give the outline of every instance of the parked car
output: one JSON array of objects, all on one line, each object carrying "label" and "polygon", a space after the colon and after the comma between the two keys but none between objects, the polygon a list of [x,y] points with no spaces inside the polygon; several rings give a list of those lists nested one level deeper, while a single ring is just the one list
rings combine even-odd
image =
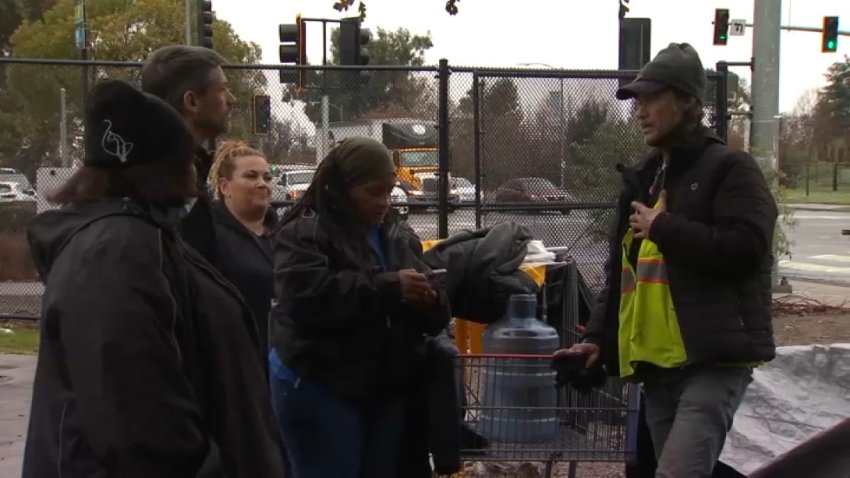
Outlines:
[{"label": "parked car", "polygon": [[272,201],[276,202],[291,201],[298,199],[309,186],[316,171],[312,169],[282,171],[275,181],[272,193]]},{"label": "parked car", "polygon": [[397,186],[392,190],[390,198],[392,206],[397,212],[399,216],[403,221],[408,219],[410,209],[408,205],[408,197],[404,190],[398,186]]},{"label": "parked car", "polygon": [[[421,178],[422,189],[418,189],[407,181],[399,181],[399,186],[407,195],[411,210],[426,210],[429,208],[437,208],[439,199],[439,180],[435,177],[426,176]],[[449,210],[451,212],[457,209],[460,201],[458,193],[453,189],[451,189],[448,196]]]},{"label": "parked car", "polygon": [[[540,203],[553,202],[564,203],[573,202],[574,198],[561,188],[555,185],[546,178],[531,177],[529,178],[514,178],[509,180],[503,184],[495,191],[493,196],[496,203]],[[552,209],[566,215],[570,213],[570,209]]]},{"label": "parked car", "polygon": [[477,187],[471,183],[468,179],[461,177],[452,177],[451,181],[452,189],[456,191],[459,196],[460,203],[474,203]]},{"label": "parked car", "polygon": [[11,181],[0,182],[0,202],[14,202],[18,201],[29,202],[35,202],[36,198],[35,191],[30,188],[26,190],[20,183]]},{"label": "parked car", "polygon": [[11,182],[19,184],[22,191],[33,191],[33,188],[28,178],[19,170],[12,168],[0,168],[0,182],[4,183]]}]

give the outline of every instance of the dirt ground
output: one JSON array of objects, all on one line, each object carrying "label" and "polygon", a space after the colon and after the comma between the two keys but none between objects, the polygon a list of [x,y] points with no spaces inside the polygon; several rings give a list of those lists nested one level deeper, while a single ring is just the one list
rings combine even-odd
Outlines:
[{"label": "dirt ground", "polygon": [[786,315],[774,317],[774,333],[777,346],[843,343],[850,343],[850,312],[833,312],[835,313],[812,315]]}]

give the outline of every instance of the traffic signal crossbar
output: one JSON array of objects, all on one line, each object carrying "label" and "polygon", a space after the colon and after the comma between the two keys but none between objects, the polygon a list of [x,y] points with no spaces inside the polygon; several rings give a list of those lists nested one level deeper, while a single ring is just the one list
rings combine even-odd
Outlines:
[{"label": "traffic signal crossbar", "polygon": [[[827,16],[823,18],[823,27],[811,27],[787,25],[778,27],[782,30],[789,31],[812,32],[822,34],[821,50],[825,53],[832,53],[837,51],[839,36],[850,36],[850,30],[839,30],[839,17],[835,16]],[[726,45],[728,38],[729,18],[727,9],[717,9],[715,14],[714,29],[714,45]],[[746,23],[744,27],[751,28],[754,26],[752,23]]]}]

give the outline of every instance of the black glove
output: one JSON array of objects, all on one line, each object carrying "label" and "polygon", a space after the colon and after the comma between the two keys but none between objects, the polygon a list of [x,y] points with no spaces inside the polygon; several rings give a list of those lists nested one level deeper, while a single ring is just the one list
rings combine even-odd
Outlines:
[{"label": "black glove", "polygon": [[580,392],[587,392],[594,388],[603,387],[607,379],[607,373],[603,365],[596,365],[588,369],[585,364],[586,358],[579,355],[564,355],[554,358],[551,364],[551,368],[556,371],[556,387],[562,387],[568,384]]}]

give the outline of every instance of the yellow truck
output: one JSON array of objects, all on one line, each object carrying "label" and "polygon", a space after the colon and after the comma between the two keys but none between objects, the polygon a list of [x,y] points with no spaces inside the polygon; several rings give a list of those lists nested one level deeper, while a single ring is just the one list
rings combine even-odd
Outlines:
[{"label": "yellow truck", "polygon": [[398,172],[399,181],[407,182],[418,190],[422,190],[422,176],[438,173],[438,132],[436,123],[410,118],[394,118],[392,119],[375,119],[330,123],[328,127],[328,139],[331,146],[347,138],[354,136],[365,136],[380,141],[391,150]]}]

